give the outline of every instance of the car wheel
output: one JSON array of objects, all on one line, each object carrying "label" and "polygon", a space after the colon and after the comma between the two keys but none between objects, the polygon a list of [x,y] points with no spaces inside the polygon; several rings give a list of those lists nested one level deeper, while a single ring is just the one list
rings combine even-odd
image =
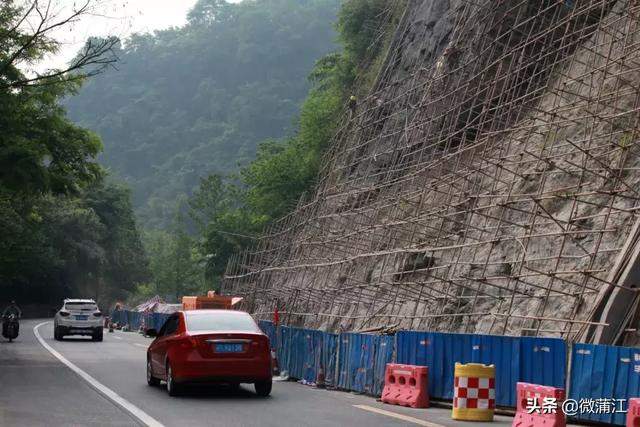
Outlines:
[{"label": "car wheel", "polygon": [[174,397],[180,395],[181,390],[180,385],[175,382],[175,378],[173,376],[173,372],[170,363],[167,363],[166,373],[167,391],[170,396]]},{"label": "car wheel", "polygon": [[92,340],[94,341],[101,342],[103,341],[103,333],[102,329],[98,329],[100,330],[96,330],[92,336]]},{"label": "car wheel", "polygon": [[272,380],[270,379],[271,380],[257,382],[254,384],[256,393],[259,396],[263,397],[267,397],[271,393],[272,387]]},{"label": "car wheel", "polygon": [[63,335],[61,330],[59,326],[55,326],[57,327],[54,327],[54,339],[58,341],[60,341],[63,339]]},{"label": "car wheel", "polygon": [[146,372],[147,382],[149,386],[157,386],[161,383],[159,379],[154,377],[152,371],[151,365],[151,361],[149,358],[147,361],[147,367]]}]

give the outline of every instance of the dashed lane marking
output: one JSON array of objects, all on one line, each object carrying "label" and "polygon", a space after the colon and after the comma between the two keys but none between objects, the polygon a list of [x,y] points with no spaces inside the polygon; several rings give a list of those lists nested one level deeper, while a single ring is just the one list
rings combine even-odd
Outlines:
[{"label": "dashed lane marking", "polygon": [[352,405],[355,407],[367,411],[381,415],[385,415],[394,418],[404,421],[427,427],[446,427],[440,424],[433,423],[423,420],[409,416],[393,412],[384,410],[366,405]]},{"label": "dashed lane marking", "polygon": [[50,322],[44,322],[35,326],[33,329],[34,334],[42,346],[61,362],[74,372],[100,393],[123,409],[144,425],[151,427],[165,427],[161,423],[133,404],[125,399],[109,388],[98,381],[86,372],[71,362],[45,342],[38,330],[42,326]]},{"label": "dashed lane marking", "polygon": [[134,343],[133,345],[146,349],[149,347],[146,345],[141,344],[137,343]]},{"label": "dashed lane marking", "polygon": [[114,336],[112,337],[115,339],[122,340],[123,338],[122,337]]}]

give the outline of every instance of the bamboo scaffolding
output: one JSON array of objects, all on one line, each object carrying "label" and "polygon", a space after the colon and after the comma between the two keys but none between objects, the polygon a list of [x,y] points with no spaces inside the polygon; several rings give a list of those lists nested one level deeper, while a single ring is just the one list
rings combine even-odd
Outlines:
[{"label": "bamboo scaffolding", "polygon": [[[606,278],[640,207],[640,0],[586,0],[581,2],[527,1],[461,0],[446,14],[431,17],[434,26],[423,25],[421,2],[408,2],[372,91],[359,102],[355,113],[346,110],[324,159],[315,190],[292,213],[270,225],[249,250],[231,257],[223,283],[223,292],[245,296],[243,307],[267,318],[277,303],[287,323],[330,330],[354,330],[391,325],[428,330],[574,337],[584,325],[606,326],[593,320],[593,305],[602,286],[621,287]],[[432,44],[435,22],[451,30],[443,45]]]}]

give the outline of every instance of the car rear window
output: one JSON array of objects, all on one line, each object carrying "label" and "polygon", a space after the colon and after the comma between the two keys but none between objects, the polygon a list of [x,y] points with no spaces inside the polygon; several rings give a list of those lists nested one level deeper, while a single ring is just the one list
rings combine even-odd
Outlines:
[{"label": "car rear window", "polygon": [[65,302],[65,308],[68,310],[91,311],[96,311],[97,309],[97,305],[92,303],[80,302],[67,302],[66,304]]},{"label": "car rear window", "polygon": [[188,331],[230,331],[261,332],[254,321],[250,316],[236,313],[226,313],[206,313],[198,314],[192,313],[185,316]]}]

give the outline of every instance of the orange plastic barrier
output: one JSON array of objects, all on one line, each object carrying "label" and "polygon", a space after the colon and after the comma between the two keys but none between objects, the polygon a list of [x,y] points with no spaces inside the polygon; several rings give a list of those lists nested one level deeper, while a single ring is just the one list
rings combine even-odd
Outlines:
[{"label": "orange plastic barrier", "polygon": [[385,374],[385,383],[381,399],[385,403],[416,408],[425,408],[429,407],[428,383],[428,367],[424,366],[420,366],[396,364],[387,364]]},{"label": "orange plastic barrier", "polygon": [[640,398],[630,398],[628,401],[628,408],[626,422],[626,427],[640,427]]},{"label": "orange plastic barrier", "polygon": [[517,384],[517,411],[513,421],[512,427],[566,427],[566,418],[562,410],[562,405],[565,399],[565,389],[519,382]]}]

